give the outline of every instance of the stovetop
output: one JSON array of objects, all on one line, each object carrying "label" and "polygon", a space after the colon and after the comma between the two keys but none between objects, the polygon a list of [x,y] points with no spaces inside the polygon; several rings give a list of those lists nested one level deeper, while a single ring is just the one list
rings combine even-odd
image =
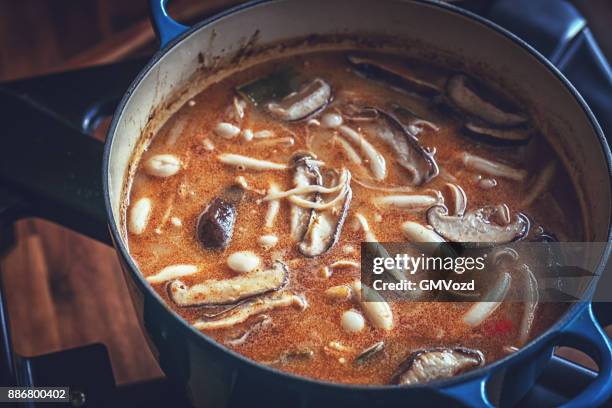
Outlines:
[{"label": "stovetop", "polygon": [[[165,379],[120,386],[116,386],[106,347],[101,343],[29,358],[16,355],[12,349],[4,293],[0,281],[0,384],[20,386],[70,386],[73,406],[105,407],[126,406],[189,406],[184,394]],[[612,135],[612,77],[610,70],[584,20],[569,3],[558,0],[501,0],[493,2],[473,1],[468,4],[471,9],[487,16],[530,42],[564,72],[588,101],[607,133]],[[57,74],[1,85],[0,90],[17,97],[37,114],[53,116],[63,124],[53,131],[76,132],[91,138],[100,123],[112,113],[121,96],[129,84],[146,63],[145,58],[110,65]],[[596,377],[595,372],[554,356],[537,384],[518,406],[525,407],[557,406],[576,395]],[[12,244],[10,232],[16,215],[9,212],[12,197],[4,193],[0,185],[0,254]],[[603,325],[612,323],[612,304],[599,303],[594,305],[595,312]],[[251,397],[235,392],[231,406],[252,405]],[[543,23],[542,15],[548,16]]]}]

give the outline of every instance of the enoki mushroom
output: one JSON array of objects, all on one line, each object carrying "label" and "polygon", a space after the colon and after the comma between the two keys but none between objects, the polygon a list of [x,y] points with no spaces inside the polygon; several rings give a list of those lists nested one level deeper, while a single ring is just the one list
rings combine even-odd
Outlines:
[{"label": "enoki mushroom", "polygon": [[[350,190],[351,173],[347,169],[343,169],[340,179],[336,185],[330,188],[318,185],[308,185],[302,186],[283,192],[270,192],[264,199],[264,201],[270,201],[282,198],[287,198],[291,203],[303,208],[319,210],[324,210],[335,207],[346,197]],[[333,200],[326,202],[315,202],[299,197],[302,195],[316,192],[322,194],[331,194],[339,192],[337,196]]]}]

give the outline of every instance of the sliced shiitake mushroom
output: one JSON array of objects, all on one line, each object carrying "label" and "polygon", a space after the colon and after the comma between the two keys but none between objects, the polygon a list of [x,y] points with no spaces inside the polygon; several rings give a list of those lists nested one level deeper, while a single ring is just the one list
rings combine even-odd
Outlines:
[{"label": "sliced shiitake mushroom", "polygon": [[212,279],[189,287],[179,280],[172,281],[168,286],[168,294],[175,304],[181,307],[194,306],[216,306],[236,303],[244,299],[279,290],[285,286],[288,280],[288,268],[282,261],[275,261],[272,268],[238,276],[233,278],[220,280]]},{"label": "sliced shiitake mushroom", "polygon": [[245,190],[239,185],[233,185],[224,190],[220,196],[213,199],[198,218],[196,230],[198,240],[205,248],[212,249],[223,249],[228,246],[232,238],[237,215],[237,205],[241,200]]},{"label": "sliced shiitake mushroom", "polygon": [[399,132],[407,143],[410,148],[407,153],[396,150],[398,157],[398,163],[404,168],[413,174],[412,183],[416,185],[421,185],[428,182],[439,174],[439,168],[435,159],[433,150],[430,150],[422,146],[414,134],[392,113],[380,110],[381,116],[385,118],[387,122],[394,131],[393,133]]},{"label": "sliced shiitake mushroom", "polygon": [[403,124],[407,127],[408,131],[416,136],[426,129],[433,131],[438,131],[439,127],[431,121],[425,119],[418,114],[407,108],[398,104],[392,104],[391,107],[393,111],[397,115],[396,117]]},{"label": "sliced shiitake mushroom", "polygon": [[274,117],[278,119],[291,122],[305,119],[323,110],[328,105],[332,98],[332,89],[329,83],[320,78],[316,78],[302,87],[295,93],[288,96],[278,102],[271,102],[266,105],[266,110]]},{"label": "sliced shiitake mushroom", "polygon": [[496,105],[487,94],[492,93],[489,91],[485,91],[482,86],[478,86],[474,81],[463,74],[456,74],[449,79],[447,85],[447,95],[451,102],[462,112],[493,125],[501,127],[513,127],[523,125],[527,123],[527,117],[520,113],[507,111]]},{"label": "sliced shiitake mushroom", "polygon": [[238,87],[236,91],[257,106],[263,106],[264,110],[277,119],[288,121],[296,121],[308,118],[324,109],[330,102],[332,98],[332,89],[329,83],[321,78],[317,78],[305,83],[298,72],[288,66],[284,66],[268,75]]},{"label": "sliced shiitake mushroom", "polygon": [[385,345],[384,341],[379,341],[370,346],[365,349],[356,357],[354,361],[356,365],[360,365],[364,364],[369,361],[377,355],[384,350]]},{"label": "sliced shiitake mushroom", "polygon": [[341,111],[343,118],[351,122],[371,122],[377,120],[379,117],[378,110],[371,108],[364,108],[361,104],[349,103],[343,105],[339,107]]},{"label": "sliced shiitake mushroom", "polygon": [[340,191],[339,196],[344,195],[343,199],[339,204],[325,210],[317,210],[313,212],[305,234],[298,246],[299,253],[307,257],[314,257],[322,255],[331,249],[337,242],[341,234],[349,209],[352,197],[352,190],[349,184],[350,178],[346,186]]},{"label": "sliced shiitake mushroom", "polygon": [[445,186],[445,204],[447,203],[447,207],[450,211],[450,215],[463,216],[467,207],[467,196],[465,192],[462,187],[457,184],[451,183],[446,183]]},{"label": "sliced shiitake mushroom", "polygon": [[218,314],[213,317],[204,317],[194,322],[193,325],[196,329],[203,330],[210,330],[225,329],[243,323],[253,316],[267,312],[271,310],[290,307],[294,307],[304,311],[309,306],[306,300],[303,296],[287,291],[281,291],[265,296],[261,296],[233,308],[229,311],[223,312],[222,318],[217,318]]},{"label": "sliced shiitake mushroom", "polygon": [[500,225],[492,220],[502,221],[503,214],[500,214],[500,207],[492,206],[488,206],[466,213],[462,216],[454,216],[448,215],[448,209],[441,205],[432,207],[428,210],[427,215],[428,222],[439,235],[452,242],[501,244],[518,240],[525,236],[528,232],[530,223],[526,216],[519,214],[515,216],[514,221],[510,220],[505,220],[510,222],[505,225]]},{"label": "sliced shiitake mushroom", "polygon": [[434,380],[451,377],[484,365],[485,359],[481,351],[462,347],[454,348],[436,348],[417,351],[413,353],[400,365],[398,369],[392,377],[390,383],[399,385],[409,385],[428,382]]},{"label": "sliced shiitake mushroom", "polygon": [[429,65],[426,69],[420,62],[414,61],[391,59],[380,56],[373,57],[354,55],[349,55],[347,58],[349,62],[357,72],[369,78],[385,82],[392,86],[405,90],[409,92],[414,92],[426,96],[431,96],[439,94],[443,91],[447,73],[434,69]]},{"label": "sliced shiitake mushroom", "polygon": [[[439,174],[439,169],[434,156],[434,152],[423,147],[416,136],[398,119],[394,113],[390,112],[374,107],[365,106],[361,108],[364,112],[373,111],[377,113],[379,119],[373,121],[362,125],[362,129],[368,134],[378,138],[387,144],[393,151],[396,157],[397,163],[409,173],[411,177],[410,182],[415,185],[421,185],[431,180]],[[353,107],[353,111],[359,108]]]},{"label": "sliced shiitake mushroom", "polygon": [[[293,185],[297,188],[313,185],[322,186],[323,180],[319,165],[311,153],[303,152],[295,154],[291,159],[290,165],[293,170]],[[315,215],[315,210],[302,207],[292,203],[290,213],[290,221],[291,235],[294,241],[301,241],[306,233],[312,219]],[[313,193],[305,196],[301,195],[299,197],[315,202],[321,201],[318,193]]]},{"label": "sliced shiitake mushroom", "polygon": [[254,318],[255,321],[245,330],[232,337],[225,340],[225,344],[232,346],[239,346],[245,344],[248,339],[253,335],[258,332],[264,330],[272,325],[272,318],[267,315],[263,314]]}]

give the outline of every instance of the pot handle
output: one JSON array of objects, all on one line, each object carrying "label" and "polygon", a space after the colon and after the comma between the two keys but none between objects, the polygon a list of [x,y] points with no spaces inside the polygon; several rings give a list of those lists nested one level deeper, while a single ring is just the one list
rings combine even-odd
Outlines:
[{"label": "pot handle", "polygon": [[0,183],[10,191],[1,192],[2,212],[0,222],[7,224],[17,219],[29,216],[42,217],[106,243],[110,243],[102,184],[102,169],[103,143],[84,134],[43,107],[24,97],[0,87],[0,122],[2,126],[0,137],[0,151],[2,155],[0,162]]},{"label": "pot handle", "polygon": [[[590,384],[575,398],[564,404],[559,408],[578,408],[590,406],[602,406],[612,395],[612,348],[611,341],[601,327],[593,313],[592,306],[589,301],[586,306],[572,322],[559,335],[555,341],[557,345],[569,346],[583,351],[596,361],[599,367],[599,373],[595,380]],[[469,407],[480,407],[489,408],[494,407],[486,395],[486,384],[489,378],[489,374],[460,383],[442,388],[439,391]]]},{"label": "pot handle", "polygon": [[460,402],[465,406],[477,408],[493,408],[493,405],[488,398],[486,390],[486,385],[489,378],[489,373],[487,373],[482,376],[450,386],[440,388],[439,391],[455,400]]},{"label": "pot handle", "polygon": [[556,342],[560,345],[569,346],[575,348],[584,352],[596,361],[599,367],[599,372],[595,380],[575,398],[562,405],[562,408],[576,408],[590,406],[603,406],[612,395],[612,347],[611,342],[607,335],[601,327],[593,313],[591,301],[586,306],[569,326],[561,332]]},{"label": "pot handle", "polygon": [[189,27],[177,22],[168,15],[166,8],[167,0],[149,0],[150,12],[153,27],[160,41],[160,48],[165,48],[168,43],[189,29]]}]

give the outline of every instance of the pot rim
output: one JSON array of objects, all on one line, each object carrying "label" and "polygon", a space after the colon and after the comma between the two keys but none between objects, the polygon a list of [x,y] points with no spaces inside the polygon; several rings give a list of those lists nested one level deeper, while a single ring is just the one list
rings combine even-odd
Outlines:
[{"label": "pot rim", "polygon": [[[117,127],[125,107],[129,104],[131,96],[150,70],[154,68],[163,56],[180,45],[183,40],[210,25],[233,14],[263,5],[286,2],[290,0],[254,0],[230,8],[201,21],[173,39],[162,49],[156,52],[127,89],[115,112],[107,134],[104,151],[102,168],[103,180],[103,191],[108,222],[115,248],[129,267],[130,274],[142,291],[148,295],[152,295],[156,302],[163,306],[196,341],[204,341],[206,345],[232,357],[239,363],[251,369],[263,370],[284,380],[290,380],[295,384],[332,390],[344,390],[358,392],[408,392],[413,389],[440,388],[486,377],[488,372],[492,372],[509,363],[527,357],[531,350],[544,343],[550,343],[553,338],[585,308],[591,303],[591,297],[596,287],[597,281],[593,279],[585,295],[586,299],[573,304],[554,325],[514,353],[482,367],[453,377],[409,386],[349,384],[328,382],[287,372],[252,360],[222,345],[195,328],[173,310],[167,306],[165,302],[142,276],[123,241],[118,225],[114,221],[110,197],[109,176],[111,148],[115,139]],[[502,35],[528,51],[540,64],[544,65],[571,94],[585,113],[600,144],[605,157],[610,183],[612,187],[612,155],[602,129],[590,108],[578,91],[560,71],[538,51],[519,37],[497,24],[474,13],[454,5],[437,0],[407,0],[411,2],[423,4],[460,17],[464,17]],[[596,270],[597,275],[601,274],[605,268],[612,252],[612,248],[608,245]],[[612,241],[612,222],[608,226],[608,242]],[[394,2],[403,0],[384,0]]]}]

